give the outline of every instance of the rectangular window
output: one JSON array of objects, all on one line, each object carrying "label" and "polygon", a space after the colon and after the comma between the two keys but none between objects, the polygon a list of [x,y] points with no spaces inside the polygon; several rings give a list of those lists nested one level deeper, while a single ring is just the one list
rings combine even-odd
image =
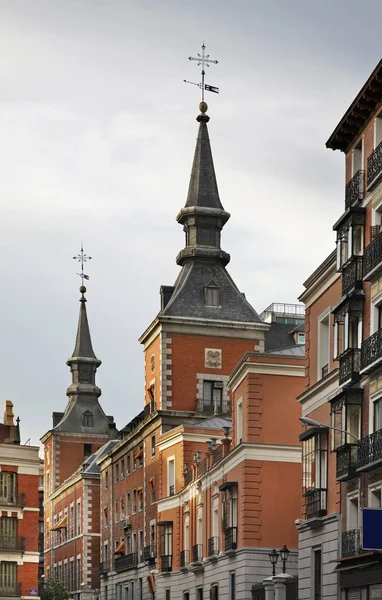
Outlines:
[{"label": "rectangular window", "polygon": [[129,453],[126,458],[126,474],[129,475],[130,475],[131,469],[131,456]]},{"label": "rectangular window", "polygon": [[16,590],[17,586],[17,562],[7,562],[3,561],[5,562],[0,562],[0,588],[6,596],[8,594],[12,596],[15,595]]},{"label": "rectangular window", "polygon": [[237,420],[237,428],[236,426],[237,434],[237,442],[238,444],[242,442],[243,434],[243,414],[242,399],[240,399],[237,403],[237,416],[236,414]]},{"label": "rectangular window", "polygon": [[[320,317],[318,321],[318,380],[325,376],[329,372],[330,366],[330,336],[329,332],[330,326],[330,314],[329,312],[324,316]],[[336,356],[340,354],[338,347],[337,348]]]},{"label": "rectangular window", "polygon": [[74,519],[74,505],[71,505],[70,508],[70,514],[69,521],[70,519],[69,526],[69,537],[72,538],[74,537],[74,529],[75,531],[74,524],[75,526]]},{"label": "rectangular window", "polygon": [[104,507],[104,527],[107,528],[108,526],[108,508],[106,507]]},{"label": "rectangular window", "polygon": [[125,463],[124,459],[121,459],[120,472],[120,478],[123,479],[124,477],[124,463]]},{"label": "rectangular window", "polygon": [[210,414],[222,414],[223,410],[222,401],[223,386],[223,382],[212,381],[204,380],[203,383],[203,413]]},{"label": "rectangular window", "polygon": [[81,533],[81,501],[79,500],[77,501],[76,512],[76,526],[77,532],[76,530],[77,535],[80,535]]},{"label": "rectangular window", "polygon": [[189,591],[185,591],[184,593],[183,591],[183,600],[190,600],[190,595]]},{"label": "rectangular window", "polygon": [[2,503],[11,505],[16,503],[17,495],[17,474],[9,472],[3,471],[0,474],[0,498]]},{"label": "rectangular window", "polygon": [[373,403],[374,411],[374,432],[379,431],[382,427],[382,398],[380,398]]},{"label": "rectangular window", "polygon": [[143,557],[144,543],[143,530],[139,530],[138,538],[139,544],[139,559],[141,563],[143,561]]},{"label": "rectangular window", "polygon": [[306,518],[319,517],[326,514],[327,486],[327,432],[323,433],[318,433],[307,439],[302,442],[302,460],[303,492],[305,497],[306,509]]},{"label": "rectangular window", "polygon": [[172,556],[172,524],[169,523],[159,526],[159,551],[161,557],[166,556]]},{"label": "rectangular window", "polygon": [[[82,578],[81,567],[81,558],[79,557],[77,557],[77,571],[76,575],[77,579],[76,585],[77,589],[81,589]],[[108,560],[107,553],[107,545],[105,545],[105,554],[107,558],[105,558],[105,562],[109,561]]]},{"label": "rectangular window", "polygon": [[135,488],[133,491],[132,509],[132,513],[134,514],[136,513],[137,505],[137,492]]},{"label": "rectangular window", "polygon": [[168,458],[168,496],[174,496],[175,494],[175,460],[174,458],[170,458],[169,460]]},{"label": "rectangular window", "polygon": [[[333,430],[332,440],[333,440],[332,448],[337,449],[346,443],[351,444],[357,443],[356,442],[355,438],[359,439],[361,436],[361,418],[362,414],[361,407],[361,403],[355,404],[351,404],[344,401],[340,404],[335,406],[331,411],[331,426],[337,428],[337,430]],[[347,436],[345,432],[350,433]]]},{"label": "rectangular window", "polygon": [[230,600],[236,600],[236,581],[235,572],[231,572],[230,575]]},{"label": "rectangular window", "polygon": [[370,494],[369,505],[372,508],[382,508],[381,488],[380,484],[379,487],[370,490]]},{"label": "rectangular window", "polygon": [[155,435],[151,437],[151,457],[154,457],[155,455]]},{"label": "rectangular window", "polygon": [[108,470],[106,470],[104,476],[104,487],[106,491],[108,488],[109,479],[109,475]]},{"label": "rectangular window", "polygon": [[322,554],[321,549],[317,549],[313,551],[313,558],[314,580],[313,584],[314,592],[314,600],[322,600]]},{"label": "rectangular window", "polygon": [[117,523],[119,520],[119,502],[118,498],[115,502],[115,522]]},{"label": "rectangular window", "polygon": [[211,600],[219,600],[218,584],[213,584],[211,588]]},{"label": "rectangular window", "polygon": [[166,589],[165,592],[165,600],[171,600],[171,596],[170,589]]},{"label": "rectangular window", "polygon": [[119,463],[115,464],[115,483],[118,483],[119,479],[119,464],[117,464]]},{"label": "rectangular window", "polygon": [[196,598],[198,600],[203,600],[203,589],[204,588],[200,587],[196,589],[197,593]]},{"label": "rectangular window", "polygon": [[91,456],[92,452],[92,444],[88,443],[85,443],[84,446],[84,457],[85,459]]},{"label": "rectangular window", "polygon": [[358,495],[354,496],[348,496],[347,501],[347,531],[355,530],[359,530],[359,500]]},{"label": "rectangular window", "polygon": [[126,517],[130,517],[131,505],[130,493],[128,492],[126,495]]}]

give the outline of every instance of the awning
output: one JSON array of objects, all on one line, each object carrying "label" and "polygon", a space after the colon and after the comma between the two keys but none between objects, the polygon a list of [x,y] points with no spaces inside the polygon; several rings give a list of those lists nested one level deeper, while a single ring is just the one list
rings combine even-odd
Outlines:
[{"label": "awning", "polygon": [[124,539],[115,550],[114,553],[115,554],[124,554],[125,543]]},{"label": "awning", "polygon": [[51,531],[59,530],[67,527],[67,516],[64,516],[64,517],[51,527]]}]

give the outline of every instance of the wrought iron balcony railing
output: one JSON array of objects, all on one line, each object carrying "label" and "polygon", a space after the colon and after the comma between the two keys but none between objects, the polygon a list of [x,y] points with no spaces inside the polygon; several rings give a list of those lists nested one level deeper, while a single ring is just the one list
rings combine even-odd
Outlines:
[{"label": "wrought iron balcony railing", "polygon": [[382,231],[370,243],[364,250],[363,263],[363,278],[368,281],[378,274],[382,267]]},{"label": "wrought iron balcony railing", "polygon": [[375,366],[379,366],[382,358],[382,329],[381,328],[363,342],[361,346],[361,369],[363,370],[372,365]]},{"label": "wrought iron balcony railing", "polygon": [[13,536],[14,537],[6,536],[0,536],[0,551],[11,551],[25,553],[25,537],[21,537]]},{"label": "wrought iron balcony railing", "polygon": [[349,349],[339,357],[339,384],[341,385],[349,381],[353,382],[357,381],[359,377],[361,358],[361,349],[356,348]]},{"label": "wrought iron balcony railing", "polygon": [[172,570],[172,555],[163,555],[160,557],[161,561],[161,572],[171,572]]},{"label": "wrought iron balcony railing", "polygon": [[306,504],[306,519],[321,517],[326,515],[327,509],[327,490],[323,488],[319,488],[314,490],[310,491],[305,494]]},{"label": "wrought iron balcony railing", "polygon": [[25,493],[21,493],[19,494],[11,492],[7,494],[0,494],[0,506],[17,506],[24,507],[26,502]]},{"label": "wrought iron balcony railing", "polygon": [[358,529],[342,532],[341,555],[342,558],[348,557],[355,556],[359,554],[361,550],[360,539],[360,532]]},{"label": "wrought iron balcony railing", "polygon": [[196,413],[208,416],[215,415],[231,416],[231,405],[229,401],[215,401],[204,399],[196,399]]},{"label": "wrought iron balcony railing", "polygon": [[367,161],[367,185],[369,189],[373,184],[377,182],[382,175],[382,141],[374,150],[368,158]]},{"label": "wrought iron balcony railing", "polygon": [[198,464],[198,476],[200,476],[207,472],[208,467],[208,463],[207,458],[205,458],[199,463]]},{"label": "wrought iron balcony railing", "polygon": [[99,564],[99,575],[105,575],[108,573],[109,569],[109,563],[108,561],[104,561]]},{"label": "wrought iron balcony railing", "polygon": [[336,451],[336,477],[337,481],[346,481],[353,478],[356,474],[357,460],[357,452],[358,444],[347,443],[340,447]]},{"label": "wrought iron balcony railing", "polygon": [[347,294],[356,289],[362,289],[363,285],[363,256],[354,256],[344,268],[342,274],[342,294],[343,296]]},{"label": "wrought iron balcony railing", "polygon": [[345,191],[345,207],[348,208],[354,205],[363,200],[364,194],[364,174],[365,174],[363,170],[358,170],[353,177],[346,186]]},{"label": "wrought iron balcony railing", "polygon": [[219,537],[212,537],[208,539],[208,555],[209,557],[213,556],[217,556],[219,553]]},{"label": "wrought iron balcony railing", "polygon": [[17,583],[13,585],[2,585],[0,581],[0,597],[20,597],[21,595],[21,583]]},{"label": "wrought iron balcony railing", "polygon": [[184,568],[188,566],[190,563],[190,555],[189,550],[184,550],[180,552],[180,568]]},{"label": "wrought iron balcony railing", "polygon": [[186,486],[193,481],[193,472],[192,468],[190,469],[188,469],[184,474],[184,485]]},{"label": "wrought iron balcony railing", "polygon": [[217,446],[213,452],[212,453],[212,463],[215,464],[220,461],[223,457],[223,446],[222,444],[218,446]]},{"label": "wrought iron balcony railing", "polygon": [[228,527],[224,532],[224,549],[225,551],[232,550],[236,550],[237,548],[237,527]]},{"label": "wrought iron balcony railing", "polygon": [[143,554],[143,558],[144,562],[154,562],[156,559],[156,549],[155,545],[150,545],[152,546],[148,546],[144,547]]},{"label": "wrought iron balcony railing", "polygon": [[357,457],[357,470],[360,471],[367,470],[382,462],[382,429],[381,429],[373,433],[362,438],[358,444]]},{"label": "wrought iron balcony railing", "polygon": [[192,562],[201,562],[203,558],[203,548],[202,544],[197,544],[192,547]]},{"label": "wrought iron balcony railing", "polygon": [[132,553],[122,556],[121,556],[115,559],[115,570],[118,572],[133,568],[136,568],[138,563],[138,553],[134,552],[136,553]]}]

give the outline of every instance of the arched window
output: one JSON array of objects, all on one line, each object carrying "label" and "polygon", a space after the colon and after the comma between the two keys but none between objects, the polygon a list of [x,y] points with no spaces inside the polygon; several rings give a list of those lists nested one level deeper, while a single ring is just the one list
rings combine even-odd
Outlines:
[{"label": "arched window", "polygon": [[208,306],[220,306],[220,292],[219,287],[212,279],[205,288],[204,293],[205,291],[205,305]]},{"label": "arched window", "polygon": [[82,425],[85,427],[93,427],[93,416],[92,412],[88,411],[85,411],[82,416]]}]

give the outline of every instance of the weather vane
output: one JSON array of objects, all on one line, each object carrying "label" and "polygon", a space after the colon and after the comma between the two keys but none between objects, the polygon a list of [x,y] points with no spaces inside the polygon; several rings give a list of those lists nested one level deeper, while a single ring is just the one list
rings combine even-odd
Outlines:
[{"label": "weather vane", "polygon": [[84,271],[84,265],[87,261],[92,259],[92,257],[87,255],[83,250],[83,244],[81,241],[81,252],[78,254],[72,257],[76,261],[81,263],[81,273],[76,273],[81,277],[82,283],[82,287],[84,284],[84,279],[89,281],[89,275],[85,274]]},{"label": "weather vane", "polygon": [[201,89],[202,93],[202,102],[204,102],[204,92],[208,91],[216,93],[219,93],[219,88],[205,83],[205,67],[209,67],[211,63],[214,64],[218,64],[218,60],[213,60],[208,57],[211,55],[206,55],[205,52],[206,47],[203,41],[202,49],[202,53],[195,57],[190,56],[189,59],[191,61],[197,61],[198,66],[202,66],[201,77],[201,82],[199,83],[193,82],[186,80],[183,81],[197,86]]}]

